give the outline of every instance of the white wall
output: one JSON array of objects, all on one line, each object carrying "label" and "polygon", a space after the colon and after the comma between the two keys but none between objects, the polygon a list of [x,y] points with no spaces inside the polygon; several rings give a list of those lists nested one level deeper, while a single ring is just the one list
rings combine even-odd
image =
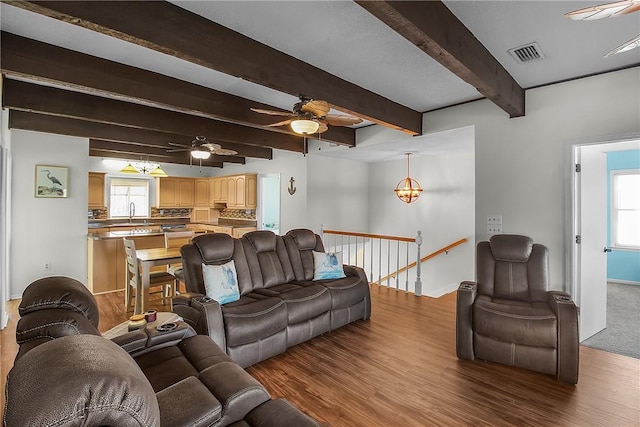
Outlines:
[{"label": "white wall", "polygon": [[537,242],[545,244],[550,251],[551,284],[554,289],[564,289],[565,249],[572,243],[565,238],[565,199],[568,195],[565,176],[567,145],[600,137],[604,140],[613,139],[606,136],[636,133],[640,130],[640,67],[634,68],[526,91],[526,116],[512,119],[487,99],[424,114],[423,128],[433,132],[475,125],[476,221],[477,241],[487,239],[486,222],[488,214],[503,214],[503,232],[529,235]]},{"label": "white wall", "polygon": [[[474,270],[475,244],[475,195],[474,154],[470,152],[433,155],[411,158],[411,177],[419,182],[423,190],[417,201],[407,204],[400,201],[393,191],[399,181],[406,176],[406,161],[396,161],[372,163],[369,169],[369,189],[370,233],[411,237],[415,237],[418,230],[422,231],[423,241],[421,256],[426,255],[462,238],[468,238],[467,243],[422,265],[423,294],[438,295],[455,289],[461,280],[472,280],[475,276]],[[415,268],[409,274],[410,290],[415,280]],[[414,255],[410,261],[415,261]]]},{"label": "white wall", "polygon": [[[88,139],[68,137],[36,132],[13,130],[11,134],[12,170],[12,181],[11,232],[10,255],[11,264],[9,298],[19,298],[27,285],[36,279],[51,275],[65,275],[86,283],[87,275],[87,205]],[[63,166],[68,167],[68,198],[34,198],[35,164]],[[51,263],[51,272],[43,272],[43,263]]]},{"label": "white wall", "polygon": [[359,232],[369,232],[369,183],[368,164],[363,162],[341,159],[314,154],[308,156],[307,185],[307,227],[319,233],[321,228]]}]

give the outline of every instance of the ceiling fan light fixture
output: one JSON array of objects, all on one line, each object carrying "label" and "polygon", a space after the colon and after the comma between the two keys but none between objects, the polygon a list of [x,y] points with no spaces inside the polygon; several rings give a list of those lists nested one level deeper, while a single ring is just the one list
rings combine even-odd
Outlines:
[{"label": "ceiling fan light fixture", "polygon": [[298,119],[291,122],[290,125],[294,132],[305,135],[309,135],[317,132],[320,126],[319,123],[313,120],[305,119]]},{"label": "ceiling fan light fixture", "polygon": [[211,155],[212,154],[208,151],[203,150],[196,148],[192,150],[191,151],[191,156],[196,159],[203,160],[204,160],[208,159]]}]

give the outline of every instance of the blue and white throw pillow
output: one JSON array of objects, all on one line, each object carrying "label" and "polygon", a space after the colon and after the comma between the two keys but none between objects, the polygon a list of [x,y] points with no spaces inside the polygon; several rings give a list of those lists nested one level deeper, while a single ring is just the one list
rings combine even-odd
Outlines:
[{"label": "blue and white throw pillow", "polygon": [[314,261],[314,276],[313,280],[337,279],[346,277],[343,269],[342,252],[329,252],[325,253],[313,251]]},{"label": "blue and white throw pillow", "polygon": [[215,300],[220,304],[224,304],[237,301],[240,297],[237,275],[235,265],[233,259],[227,263],[222,265],[212,265],[202,264],[204,282],[207,296]]}]

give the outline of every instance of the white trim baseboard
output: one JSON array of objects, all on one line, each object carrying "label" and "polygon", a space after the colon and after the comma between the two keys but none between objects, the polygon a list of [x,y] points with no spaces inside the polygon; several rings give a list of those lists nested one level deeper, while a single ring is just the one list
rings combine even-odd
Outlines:
[{"label": "white trim baseboard", "polygon": [[636,281],[632,281],[617,279],[607,279],[607,282],[610,283],[622,284],[631,285],[640,286],[640,282]]}]

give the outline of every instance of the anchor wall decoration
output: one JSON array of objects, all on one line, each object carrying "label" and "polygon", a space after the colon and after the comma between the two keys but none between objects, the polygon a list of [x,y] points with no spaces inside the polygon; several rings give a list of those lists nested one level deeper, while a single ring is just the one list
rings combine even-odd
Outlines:
[{"label": "anchor wall decoration", "polygon": [[297,190],[295,186],[294,188],[294,183],[295,181],[293,177],[291,177],[289,181],[290,183],[289,188],[288,186],[288,191],[290,195],[291,195],[295,194],[296,190]]}]

